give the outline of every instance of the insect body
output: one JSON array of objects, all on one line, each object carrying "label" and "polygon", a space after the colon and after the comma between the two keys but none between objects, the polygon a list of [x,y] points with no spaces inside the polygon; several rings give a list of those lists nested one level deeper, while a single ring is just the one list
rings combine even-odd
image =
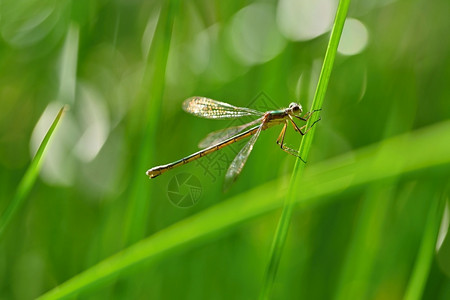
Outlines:
[{"label": "insect body", "polygon": [[302,116],[303,111],[301,105],[296,103],[291,103],[288,108],[280,110],[269,111],[264,113],[247,108],[237,107],[230,104],[203,97],[191,97],[183,102],[183,109],[192,114],[201,117],[212,119],[229,119],[238,118],[246,116],[252,116],[259,117],[255,120],[245,124],[224,129],[211,133],[207,136],[199,143],[199,147],[204,149],[190,155],[174,162],[149,169],[146,173],[150,178],[154,178],[169,170],[193,161],[202,157],[248,137],[252,137],[249,141],[240,151],[231,163],[225,176],[225,181],[226,185],[232,183],[240,173],[252,150],[254,145],[262,130],[278,125],[283,124],[283,127],[276,142],[284,151],[301,159],[297,151],[284,145],[284,141],[285,133],[289,123],[293,126],[294,130],[304,136],[320,118],[309,127],[305,131],[306,125],[298,127],[294,120],[298,119],[303,121],[307,121],[315,111],[306,113]]}]

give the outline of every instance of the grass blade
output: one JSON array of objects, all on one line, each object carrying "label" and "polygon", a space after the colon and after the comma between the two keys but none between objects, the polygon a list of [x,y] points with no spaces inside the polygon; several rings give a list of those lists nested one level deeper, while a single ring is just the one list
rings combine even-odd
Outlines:
[{"label": "grass blade", "polygon": [[149,200],[148,177],[144,174],[149,163],[155,156],[154,142],[156,139],[157,125],[159,121],[162,100],[164,92],[167,63],[174,21],[178,10],[179,0],[163,2],[154,38],[148,55],[146,71],[143,80],[139,97],[143,107],[147,107],[147,112],[145,116],[145,128],[140,148],[145,150],[139,152],[139,156],[136,162],[135,170],[143,170],[140,172],[133,172],[134,175],[131,183],[130,200],[124,227],[124,236],[125,244],[129,245],[144,237],[147,226],[148,215],[150,202]]},{"label": "grass blade", "polygon": [[0,218],[0,237],[1,237],[12,218],[22,204],[29,193],[39,173],[42,161],[42,157],[50,139],[65,110],[65,107],[62,107],[51,125],[39,147],[35,155],[18,186],[14,197],[12,201],[8,206],[5,211]]},{"label": "grass blade", "polygon": [[[213,235],[216,239],[219,234],[248,220],[283,206],[282,198],[286,196],[286,192],[281,190],[274,199],[272,191],[280,186],[286,178],[281,178],[234,197],[173,225],[161,231],[108,258],[41,296],[41,299],[57,299],[79,293],[93,286],[97,286],[119,276],[124,276],[126,271],[132,267],[143,268],[145,263],[154,262],[177,251],[185,250],[199,244]],[[344,185],[348,188],[356,187],[387,178],[400,176],[406,173],[422,171],[434,167],[450,164],[450,157],[447,142],[450,138],[450,120],[428,128],[395,137],[357,151],[349,155],[343,155],[327,161],[311,166],[302,178],[304,192],[293,198],[293,204],[300,204],[303,208],[321,204],[327,201],[332,201],[334,197],[325,197],[342,191]],[[434,154],[430,156],[421,156],[432,142]],[[379,159],[385,163],[379,164]],[[409,151],[410,155],[403,155]],[[410,149],[416,149],[411,153]]]},{"label": "grass blade", "polygon": [[[298,182],[303,172],[305,165],[300,159],[297,158],[291,179],[289,189],[280,220],[277,227],[273,242],[271,247],[270,256],[260,296],[261,299],[267,299],[270,295],[276,275],[282,252],[286,239],[292,214],[295,198],[298,193]],[[317,110],[321,110],[328,84],[337,50],[348,10],[350,0],[340,0],[338,6],[336,15],[329,42],[312,105],[311,111]],[[315,128],[313,127],[310,131],[302,140],[299,150],[300,156],[307,161],[314,134]],[[307,129],[318,120],[318,114],[314,113],[307,123]]]},{"label": "grass blade", "polygon": [[440,225],[444,210],[447,194],[443,194],[435,198],[428,215],[427,221],[418,255],[405,295],[404,299],[409,300],[418,300],[423,298],[423,293],[433,259]]}]

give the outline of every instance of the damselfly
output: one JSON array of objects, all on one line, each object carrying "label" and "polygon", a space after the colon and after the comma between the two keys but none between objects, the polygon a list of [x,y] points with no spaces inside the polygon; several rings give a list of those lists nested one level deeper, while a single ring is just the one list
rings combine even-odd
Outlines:
[{"label": "damselfly", "polygon": [[183,104],[183,109],[187,112],[200,117],[211,119],[231,119],[249,116],[255,116],[259,118],[246,124],[228,128],[210,133],[199,143],[199,147],[204,149],[190,155],[174,162],[149,169],[146,173],[150,178],[154,178],[171,169],[186,164],[241,140],[248,137],[252,136],[248,143],[243,147],[231,163],[225,176],[225,185],[228,185],[234,181],[242,170],[255,143],[259,136],[261,131],[279,124],[284,124],[276,142],[284,151],[301,159],[297,151],[288,147],[284,143],[285,134],[289,123],[293,126],[294,130],[304,136],[320,118],[314,122],[307,130],[305,125],[298,127],[294,120],[294,118],[307,122],[315,111],[306,113],[302,116],[303,111],[301,105],[296,103],[291,103],[288,108],[266,112],[262,112],[247,108],[237,107],[230,104],[221,102],[203,97],[190,97]]}]

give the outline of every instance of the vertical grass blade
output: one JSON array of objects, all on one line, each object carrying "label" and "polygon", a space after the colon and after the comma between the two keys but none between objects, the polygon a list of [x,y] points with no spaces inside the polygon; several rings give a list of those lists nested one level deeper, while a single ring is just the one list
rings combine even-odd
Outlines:
[{"label": "vertical grass blade", "polygon": [[[281,257],[282,252],[286,239],[292,214],[294,204],[294,200],[298,192],[298,183],[305,166],[301,160],[297,159],[290,182],[288,193],[285,202],[280,220],[278,224],[271,248],[270,256],[260,296],[261,300],[269,298],[274,282]],[[320,75],[312,105],[311,111],[322,109],[322,106],[327,88],[333,65],[349,6],[350,0],[340,0],[331,34]],[[305,160],[307,160],[314,134],[315,128],[313,127],[310,131],[302,140],[299,150],[300,156]],[[318,114],[314,113],[307,123],[308,129],[312,124],[318,120]]]},{"label": "vertical grass blade", "polygon": [[147,188],[148,179],[145,175],[146,168],[155,155],[154,142],[156,139],[157,125],[159,122],[160,109],[165,87],[165,76],[170,45],[174,21],[178,10],[179,0],[163,2],[154,38],[148,56],[146,69],[139,95],[141,107],[147,106],[147,112],[145,116],[145,129],[141,140],[141,144],[138,158],[135,167],[134,177],[131,184],[130,204],[128,208],[124,229],[124,234],[125,244],[130,244],[144,237],[148,218],[149,196],[148,186]]},{"label": "vertical grass blade", "polygon": [[389,204],[395,203],[395,178],[391,178],[375,184],[367,188],[364,198],[361,202],[357,219],[355,221],[355,229],[348,247],[341,272],[338,278],[337,290],[333,294],[335,300],[344,300],[354,298],[368,298],[370,288],[370,284],[373,280],[372,276],[376,267],[378,252],[384,240],[384,230],[389,216],[389,212],[392,208]]},{"label": "vertical grass blade", "polygon": [[404,297],[405,300],[418,300],[423,298],[423,294],[435,252],[436,243],[438,236],[439,228],[444,211],[447,193],[434,198],[434,201],[430,208],[425,229],[420,247],[413,271]]},{"label": "vertical grass blade", "polygon": [[39,173],[44,153],[50,139],[65,110],[65,107],[62,107],[51,125],[38,149],[34,157],[19,184],[12,202],[8,205],[6,209],[0,218],[0,237],[1,237],[12,218],[22,204],[29,193]]}]

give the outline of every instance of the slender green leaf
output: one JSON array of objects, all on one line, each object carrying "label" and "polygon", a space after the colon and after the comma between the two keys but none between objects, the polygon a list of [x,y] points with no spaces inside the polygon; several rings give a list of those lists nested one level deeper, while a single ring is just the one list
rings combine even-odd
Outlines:
[{"label": "slender green leaf", "polygon": [[149,163],[154,157],[154,141],[156,140],[157,124],[158,124],[164,90],[168,55],[169,51],[174,20],[179,7],[179,0],[174,1],[167,1],[163,3],[154,38],[148,55],[147,64],[139,96],[142,103],[142,107],[148,107],[145,116],[145,129],[142,137],[139,155],[137,160],[135,169],[140,171],[133,172],[134,175],[131,184],[131,196],[124,227],[124,233],[126,244],[130,244],[144,237],[148,216],[149,209],[148,192],[148,179],[145,174],[146,169]]},{"label": "slender green leaf", "polygon": [[439,228],[444,211],[446,199],[446,194],[435,197],[432,205],[430,208],[427,221],[418,255],[405,295],[405,300],[418,300],[423,298],[423,292],[426,284],[433,259],[435,253],[436,243],[438,236]]},{"label": "slender green leaf", "polygon": [[44,153],[50,139],[65,110],[65,107],[62,107],[59,111],[57,115],[46,134],[37,151],[35,155],[18,186],[14,197],[12,201],[8,206],[0,218],[0,238],[14,215],[18,210],[31,190],[36,179],[39,173]]},{"label": "slender green leaf", "polygon": [[[276,275],[283,249],[286,240],[293,209],[294,201],[298,192],[298,182],[304,170],[305,166],[302,160],[297,159],[295,165],[291,179],[287,196],[280,219],[275,234],[270,253],[270,258],[267,267],[265,279],[261,291],[261,299],[267,299],[270,295]],[[326,53],[312,105],[311,111],[321,111],[330,76],[343,28],[347,14],[350,0],[340,0]],[[303,160],[307,160],[316,128],[313,126],[307,135],[304,136],[300,145],[299,153]],[[309,128],[318,121],[318,113],[314,113],[307,123],[307,128]]]}]

